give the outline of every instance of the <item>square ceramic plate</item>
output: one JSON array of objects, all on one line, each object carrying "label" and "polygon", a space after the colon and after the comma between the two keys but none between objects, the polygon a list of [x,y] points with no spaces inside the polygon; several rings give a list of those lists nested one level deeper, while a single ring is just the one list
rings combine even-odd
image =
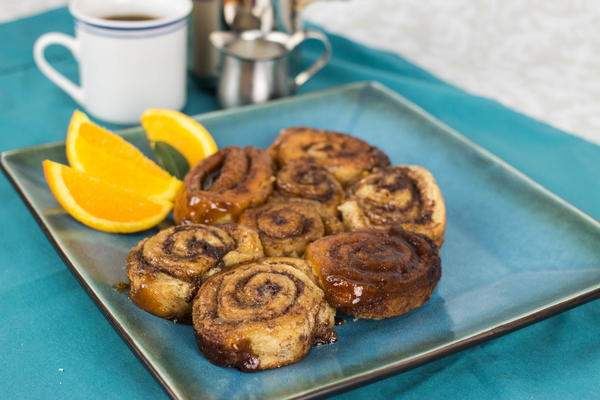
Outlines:
[{"label": "square ceramic plate", "polygon": [[[447,203],[447,229],[445,243],[441,251],[443,264],[442,278],[430,301],[420,308],[403,316],[381,321],[351,320],[336,328],[340,338],[337,344],[315,348],[299,363],[283,368],[250,374],[213,365],[199,355],[194,340],[192,328],[156,318],[135,307],[124,294],[111,288],[115,282],[125,280],[124,260],[130,248],[154,231],[133,235],[106,234],[89,229],[66,215],[49,192],[42,174],[41,163],[44,158],[65,163],[64,144],[52,144],[4,153],[1,158],[4,169],[63,258],[122,336],[174,398],[309,398],[357,386],[416,366],[518,328],[594,298],[600,294],[600,224],[552,194],[494,156],[470,142],[397,94],[377,84],[363,83],[295,97],[267,104],[205,114],[197,117],[214,135],[220,147],[233,144],[267,147],[283,127],[302,125],[347,132],[386,150],[394,164],[417,164],[427,167],[436,177]],[[137,128],[121,132],[125,138],[147,150],[142,129]]]}]

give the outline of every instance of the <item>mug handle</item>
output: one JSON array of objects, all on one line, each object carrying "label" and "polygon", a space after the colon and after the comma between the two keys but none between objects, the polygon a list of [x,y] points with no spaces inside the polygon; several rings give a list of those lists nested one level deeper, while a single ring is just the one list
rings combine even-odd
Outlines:
[{"label": "mug handle", "polygon": [[315,39],[322,42],[324,49],[320,58],[316,61],[307,69],[297,75],[294,79],[295,89],[301,86],[305,83],[321,69],[327,64],[331,56],[331,46],[326,36],[318,30],[307,30],[303,31],[299,31],[292,35],[287,45],[287,50],[292,51],[299,45],[306,40],[311,39]]},{"label": "mug handle", "polygon": [[51,45],[56,44],[64,46],[72,53],[77,61],[79,58],[79,45],[77,39],[61,33],[51,32],[43,35],[37,39],[34,45],[34,60],[38,67],[44,75],[73,98],[78,104],[83,105],[83,91],[81,87],[74,84],[74,83],[58,72],[49,64],[44,55],[45,48]]}]

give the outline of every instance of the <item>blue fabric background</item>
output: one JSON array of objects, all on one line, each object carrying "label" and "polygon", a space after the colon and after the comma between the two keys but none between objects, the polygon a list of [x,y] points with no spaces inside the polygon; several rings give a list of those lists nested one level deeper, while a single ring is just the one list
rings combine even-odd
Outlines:
[{"label": "blue fabric background", "polygon": [[[6,179],[0,179],[0,250],[0,377],[2,398],[165,398],[166,394],[120,338],[65,266]],[[335,35],[329,35],[335,54],[326,68],[301,89],[301,93],[361,80],[376,80],[392,88],[594,217],[600,219],[600,148],[508,109],[494,101],[472,95],[452,86],[396,55],[367,48]],[[403,399],[480,398],[576,399],[600,398],[600,302],[595,301],[503,337],[413,370],[341,395],[342,399]],[[58,9],[33,17],[0,25],[0,151],[63,140],[70,115],[75,107],[73,101],[39,72],[32,59],[32,45],[37,36],[49,31],[72,33],[72,21],[66,9]],[[216,103],[213,94],[199,89],[190,80],[187,113],[194,114],[215,109]],[[77,67],[71,56],[62,48],[50,48],[46,54],[59,70],[76,79]],[[316,57],[319,49],[309,45],[303,55],[305,62]]]}]

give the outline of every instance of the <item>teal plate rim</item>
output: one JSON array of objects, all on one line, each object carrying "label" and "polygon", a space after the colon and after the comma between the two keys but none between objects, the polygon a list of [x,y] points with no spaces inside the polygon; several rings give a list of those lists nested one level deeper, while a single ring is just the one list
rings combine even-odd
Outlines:
[{"label": "teal plate rim", "polygon": [[[420,366],[514,331],[591,301],[600,298],[600,281],[594,288],[576,292],[565,298],[547,305],[527,314],[516,317],[504,323],[496,325],[477,333],[428,350],[408,359],[403,360],[354,376],[350,376],[294,396],[293,399],[306,399],[319,398],[350,390]],[[514,175],[580,216],[600,228],[600,222],[541,185],[505,161],[475,143],[393,90],[375,81],[364,81],[345,85],[260,104],[252,105],[234,109],[214,111],[195,115],[195,119],[250,112],[280,104],[301,101],[321,96],[328,93],[349,91],[363,89],[367,87],[383,93],[402,103],[420,116],[462,142],[466,146],[504,168]],[[6,160],[13,153],[53,146],[62,142],[56,142],[7,151],[0,153],[0,168],[21,198],[42,230],[73,274],[133,352],[148,369],[161,385],[168,395],[175,399],[179,398],[168,382],[144,355],[108,308],[92,289],[89,284],[78,272],[41,218],[7,165]],[[129,131],[138,130],[138,126],[117,131],[121,134],[125,134]]]}]

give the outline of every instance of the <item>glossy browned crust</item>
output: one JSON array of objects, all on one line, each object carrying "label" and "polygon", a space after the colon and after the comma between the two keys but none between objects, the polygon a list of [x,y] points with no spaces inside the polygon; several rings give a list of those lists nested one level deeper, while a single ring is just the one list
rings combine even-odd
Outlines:
[{"label": "glossy browned crust", "polygon": [[293,161],[286,164],[276,175],[275,190],[272,197],[283,198],[301,198],[316,201],[320,203],[334,214],[338,213],[337,207],[339,206],[344,198],[344,192],[342,187],[333,174],[324,167],[316,163],[300,161]]},{"label": "glossy browned crust", "polygon": [[341,233],[320,239],[307,246],[306,258],[322,285],[328,302],[339,311],[360,318],[381,319],[400,315],[418,307],[428,300],[441,275],[441,263],[436,245],[426,236],[404,231],[398,228],[393,228],[388,231],[374,230]]},{"label": "glossy browned crust", "polygon": [[340,183],[344,186],[350,182],[360,178],[375,168],[381,168],[390,165],[388,157],[379,149],[355,137],[341,133],[305,127],[293,127],[282,130],[278,138],[269,148],[269,153],[281,168],[293,161],[313,162],[322,165],[332,172]]},{"label": "glossy browned crust", "polygon": [[239,223],[255,230],[259,233],[266,255],[271,257],[282,256],[302,257],[307,245],[313,241],[330,234],[343,231],[343,225],[334,214],[316,201],[292,198],[284,200],[272,200],[261,206],[245,210],[239,218]]},{"label": "glossy browned crust", "polygon": [[298,361],[304,357],[314,343],[331,342],[335,337],[333,330],[335,311],[325,301],[323,292],[315,282],[304,260],[291,258],[265,258],[255,262],[241,265],[213,276],[201,286],[193,306],[193,323],[199,348],[209,361],[222,366],[239,368],[244,371],[253,371],[281,367]]},{"label": "glossy browned crust", "polygon": [[129,252],[126,264],[130,287],[129,298],[138,306],[146,311],[163,318],[177,320],[181,322],[191,322],[191,303],[202,281],[226,267],[254,260],[263,256],[262,246],[257,233],[251,229],[235,224],[216,226],[190,224],[168,228],[149,238],[144,239]]},{"label": "glossy browned crust", "polygon": [[235,222],[240,213],[248,207],[263,203],[271,193],[274,179],[273,174],[273,161],[266,151],[251,146],[243,148],[235,146],[227,146],[200,162],[187,173],[182,186],[176,198],[174,206],[174,216],[176,223],[203,223],[207,224]]},{"label": "glossy browned crust", "polygon": [[439,247],[443,243],[446,221],[445,203],[440,190],[432,174],[423,167],[415,166],[393,166],[377,171],[350,185],[347,190],[347,199],[339,208],[347,230],[359,230],[367,228],[387,229],[393,226],[401,226],[404,230],[424,234],[433,240]]}]

